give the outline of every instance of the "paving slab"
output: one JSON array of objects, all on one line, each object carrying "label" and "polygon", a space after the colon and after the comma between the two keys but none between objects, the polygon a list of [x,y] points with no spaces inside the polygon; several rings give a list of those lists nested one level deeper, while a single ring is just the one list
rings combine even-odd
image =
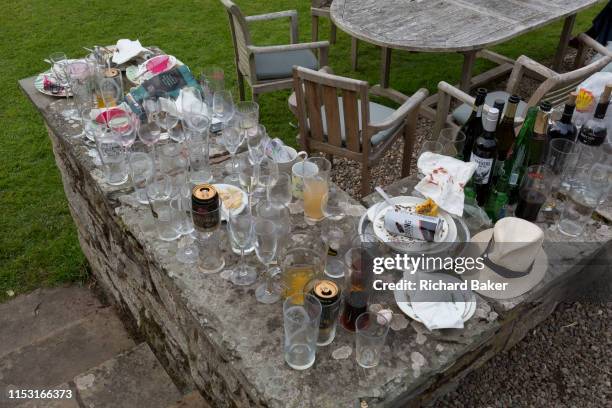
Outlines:
[{"label": "paving slab", "polygon": [[87,288],[75,286],[46,289],[38,289],[28,294],[20,296],[8,302],[0,304],[0,354],[0,358],[13,351],[62,330],[77,321],[95,312],[102,307],[100,303]]},{"label": "paving slab", "polygon": [[134,342],[128,335],[123,325],[111,307],[99,309],[65,328],[61,331],[13,351],[0,359],[0,388],[4,397],[8,387],[22,389],[46,389],[71,380],[78,374],[111,358],[117,354],[134,346]]},{"label": "paving slab", "polygon": [[181,398],[181,394],[146,343],[141,344],[107,361],[100,365],[77,376],[73,379],[84,407],[91,408],[103,407],[122,408],[166,408]]}]

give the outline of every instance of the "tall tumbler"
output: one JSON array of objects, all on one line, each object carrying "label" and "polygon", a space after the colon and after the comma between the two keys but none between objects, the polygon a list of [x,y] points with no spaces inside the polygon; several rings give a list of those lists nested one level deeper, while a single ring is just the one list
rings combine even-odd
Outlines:
[{"label": "tall tumbler", "polygon": [[314,295],[301,293],[287,298],[284,302],[283,307],[284,331],[284,356],[285,360],[290,367],[297,370],[306,370],[314,364],[315,359],[319,326],[322,309],[320,301]]},{"label": "tall tumbler", "polygon": [[130,154],[129,161],[130,174],[133,186],[135,190],[137,201],[142,204],[148,204],[148,200],[146,188],[149,182],[151,181],[154,174],[154,167],[152,159],[149,154],[142,152],[135,152]]},{"label": "tall tumbler", "polygon": [[110,185],[123,185],[128,179],[128,173],[126,155],[125,150],[119,139],[115,135],[110,132],[98,132],[95,136],[96,147],[103,165],[105,177],[105,181]]},{"label": "tall tumbler", "polygon": [[179,214],[177,210],[171,203],[175,198],[169,177],[166,175],[158,175],[151,181],[147,187],[147,194],[150,206],[154,219],[159,239],[166,241],[172,241],[177,239],[181,235],[178,231],[178,224]]},{"label": "tall tumbler", "polygon": [[612,166],[599,163],[595,163],[588,172],[581,173],[584,177],[580,179],[576,179],[569,192],[567,201],[558,223],[559,231],[568,236],[576,237],[582,234],[585,226],[592,215],[593,212],[600,202],[601,198],[607,195],[610,190],[612,183]]},{"label": "tall tumbler", "polygon": [[381,355],[389,328],[389,320],[381,314],[370,312],[365,312],[358,317],[356,321],[356,361],[361,367],[370,368],[377,366],[379,364]]},{"label": "tall tumbler", "polygon": [[209,163],[209,139],[208,124],[204,130],[199,129],[197,130],[189,129],[187,130],[190,136],[188,144],[189,149],[190,182],[196,184],[209,183],[213,178]]},{"label": "tall tumbler", "polygon": [[304,203],[304,214],[306,223],[313,224],[324,219],[323,208],[323,201],[329,190],[329,181],[331,169],[331,163],[326,159],[322,157],[313,157],[306,159],[305,163],[310,163],[317,166],[317,172],[311,175],[304,175],[304,191],[303,195]]}]

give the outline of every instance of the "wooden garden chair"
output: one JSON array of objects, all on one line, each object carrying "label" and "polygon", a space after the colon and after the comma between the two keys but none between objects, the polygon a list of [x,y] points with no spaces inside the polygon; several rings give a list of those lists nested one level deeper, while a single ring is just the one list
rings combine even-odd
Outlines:
[{"label": "wooden garden chair", "polygon": [[289,99],[289,106],[299,120],[299,140],[302,148],[308,152],[323,152],[332,159],[336,155],[361,162],[361,194],[365,197],[370,191],[370,168],[381,159],[399,137],[404,137],[402,177],[409,175],[410,164],[415,137],[415,131],[420,105],[429,93],[426,89],[420,89],[395,110],[368,100],[372,93],[367,82],[334,75],[327,66],[318,71],[302,67],[293,67],[294,92]]},{"label": "wooden garden chair", "polygon": [[[568,94],[574,90],[579,84],[592,75],[601,70],[612,61],[612,53],[600,44],[584,34],[579,34],[578,39],[583,45],[584,49],[577,54],[577,59],[583,57],[579,54],[586,52],[586,48],[593,48],[604,57],[590,64],[565,73],[558,73],[526,56],[519,57],[516,61],[507,83],[506,90],[489,92],[485,102],[486,106],[493,106],[495,100],[500,99],[506,101],[510,95],[517,93],[519,85],[526,75],[541,81],[540,85],[526,102],[521,101],[517,111],[517,116],[524,117],[528,108],[537,105],[544,100],[550,101],[554,108],[565,103]],[[441,81],[438,85],[438,97],[433,136],[438,135],[440,131],[445,125],[460,126],[468,119],[474,103],[474,98],[447,82]],[[449,114],[451,98],[457,99],[464,103]]]},{"label": "wooden garden chair", "polygon": [[[330,38],[329,40],[330,44],[336,44],[337,28],[330,18],[330,6],[333,0],[311,0],[311,20],[312,18],[311,31],[312,41],[314,42],[318,41],[319,33],[319,17],[330,19]],[[351,37],[351,65],[353,70],[357,70],[358,58],[358,41],[356,37]]]},{"label": "wooden garden chair", "polygon": [[[329,42],[324,41],[305,43],[298,43],[298,18],[297,11],[290,10],[251,16],[244,16],[238,6],[230,0],[221,0],[228,13],[235,54],[235,60],[240,96],[240,100],[245,100],[245,91],[244,84],[245,78],[251,88],[253,100],[257,100],[258,94],[284,89],[291,88],[293,82],[292,75],[292,67],[296,65],[316,69],[327,64]],[[279,19],[288,17],[290,21],[290,45],[256,46],[252,44],[248,23],[260,21]],[[320,56],[318,60],[316,50]]]}]

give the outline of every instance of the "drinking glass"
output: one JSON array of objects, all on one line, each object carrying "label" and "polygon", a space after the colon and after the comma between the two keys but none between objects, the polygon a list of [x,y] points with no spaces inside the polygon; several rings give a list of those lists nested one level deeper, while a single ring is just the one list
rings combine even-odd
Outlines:
[{"label": "drinking glass", "polygon": [[135,192],[137,201],[141,204],[148,204],[147,189],[147,184],[151,181],[154,174],[154,166],[151,158],[146,152],[134,152],[129,157],[128,163],[129,163],[130,174]]},{"label": "drinking glass", "polygon": [[237,165],[235,159],[236,153],[242,143],[244,139],[243,134],[234,127],[229,127],[223,128],[222,133],[222,141],[225,147],[231,156],[231,174],[225,178],[226,182],[230,183],[235,183],[239,181],[239,178],[237,172]]},{"label": "drinking glass", "polygon": [[442,154],[459,159],[463,159],[463,151],[466,139],[466,135],[457,128],[445,128],[440,131],[437,142],[439,142],[443,146],[440,154]]},{"label": "drinking glass", "polygon": [[232,95],[230,91],[226,90],[215,91],[213,98],[213,117],[219,121],[224,124],[230,120],[234,114],[234,107]]},{"label": "drinking glass", "polygon": [[234,243],[241,251],[241,255],[240,262],[232,272],[230,278],[233,284],[243,286],[247,286],[253,284],[257,278],[256,270],[245,262],[244,251],[250,244],[253,239],[253,217],[248,205],[242,212],[237,209],[229,209],[228,225],[230,237]]},{"label": "drinking glass", "polygon": [[71,137],[81,137],[85,135],[81,113],[82,109],[94,107],[94,99],[92,83],[92,67],[84,60],[79,60],[66,65],[67,76],[73,96],[74,104],[77,110],[77,115],[71,119],[81,120],[82,130],[80,133]]},{"label": "drinking glass", "polygon": [[128,180],[128,172],[125,151],[119,139],[112,133],[101,129],[100,132],[95,134],[95,139],[97,150],[104,168],[105,180],[109,185],[122,185]]},{"label": "drinking glass", "polygon": [[520,186],[519,191],[519,200],[515,212],[515,216],[531,222],[536,222],[541,207],[545,203],[551,192],[553,179],[553,174],[549,167],[545,165],[534,165],[528,167]]},{"label": "drinking glass", "polygon": [[324,196],[322,202],[322,210],[324,217],[330,220],[338,221],[344,218],[345,214],[345,209],[347,202],[346,196],[344,192],[335,185],[331,184],[328,191]]},{"label": "drinking glass", "polygon": [[304,175],[304,190],[303,194],[304,200],[304,215],[306,223],[311,225],[321,221],[324,217],[322,209],[322,204],[325,196],[329,191],[329,178],[331,170],[331,163],[326,159],[322,157],[310,157],[305,162],[317,165],[317,172],[314,174]]},{"label": "drinking glass", "polygon": [[380,358],[389,328],[389,320],[384,316],[380,314],[372,312],[363,312],[356,320],[355,326],[356,328],[356,361],[361,367],[368,368],[376,367],[380,363]]},{"label": "drinking glass", "polygon": [[140,124],[138,128],[138,136],[141,141],[151,149],[151,154],[154,166],[156,162],[156,153],[155,144],[159,141],[160,137],[161,131],[158,125],[153,121],[147,121]]},{"label": "drinking glass", "polygon": [[201,75],[202,80],[206,82],[213,94],[218,91],[222,91],[224,88],[224,73],[223,69],[217,66],[211,66],[204,69]]},{"label": "drinking glass", "polygon": [[286,206],[290,204],[292,200],[292,180],[290,175],[285,173],[279,173],[276,180],[273,184],[268,186],[267,191],[267,200],[271,202],[275,206]]},{"label": "drinking glass", "polygon": [[264,282],[256,288],[255,294],[258,302],[266,304],[272,304],[280,299],[280,288],[272,280],[270,265],[275,259],[277,248],[278,233],[274,222],[268,219],[256,217],[253,226],[255,251],[259,261],[263,263],[265,267]]},{"label": "drinking glass", "polygon": [[106,125],[98,123],[96,119],[96,115],[97,109],[90,107],[83,107],[80,112],[82,125],[85,137],[86,137],[86,142],[95,142],[97,133],[98,134],[106,132]]},{"label": "drinking glass", "polygon": [[255,169],[258,174],[257,181],[258,179],[258,184],[255,192],[258,200],[266,197],[268,189],[278,180],[279,173],[278,172],[278,167],[275,161],[272,159],[265,157],[260,163],[255,165]]},{"label": "drinking glass", "polygon": [[108,108],[120,105],[123,99],[123,93],[121,73],[118,69],[112,68],[102,68],[97,72],[96,79],[96,86],[99,97],[98,103],[102,102],[100,107]]},{"label": "drinking glass", "polygon": [[185,87],[180,90],[181,107],[181,111],[183,120],[188,120],[190,115],[195,114],[204,114],[209,117],[207,105],[205,101],[204,96],[201,91],[197,88],[193,87]]},{"label": "drinking glass", "polygon": [[182,189],[187,184],[188,178],[188,160],[182,146],[176,143],[168,143],[160,147],[159,162],[159,171],[164,174],[168,175],[170,178],[173,190],[177,192]]},{"label": "drinking glass", "polygon": [[66,54],[61,52],[55,52],[48,57],[51,67],[52,72],[59,85],[64,88],[66,99],[66,108],[61,113],[65,118],[70,119],[78,118],[78,112],[75,108],[73,103],[71,103],[70,98],[71,90],[67,72],[67,67],[70,62],[67,58]]},{"label": "drinking glass", "polygon": [[345,233],[338,223],[327,220],[324,224],[321,232],[323,240],[327,246],[327,257],[325,269],[325,275],[335,279],[344,277],[346,267],[342,258],[343,254],[342,249],[345,239]]},{"label": "drinking glass", "polygon": [[107,124],[109,129],[120,141],[127,155],[129,149],[135,141],[137,136],[137,117],[132,113],[117,109],[109,117]]},{"label": "drinking glass", "polygon": [[249,203],[249,207],[253,204],[252,197],[254,191],[258,184],[259,180],[259,166],[251,163],[247,155],[241,155],[238,159],[238,168],[239,180],[242,187],[247,191]]},{"label": "drinking glass", "polygon": [[283,304],[284,336],[284,356],[285,360],[290,367],[297,370],[303,370],[307,369],[313,365],[315,360],[316,351],[319,327],[322,309],[321,303],[314,295],[301,293],[288,297]]},{"label": "drinking glass", "polygon": [[340,321],[341,325],[348,331],[354,332],[356,323],[358,316],[367,311],[368,303],[371,289],[373,252],[362,243],[359,247],[350,248],[345,255],[345,262],[346,268],[344,278],[344,288],[343,292],[344,302],[344,306]]},{"label": "drinking glass", "polygon": [[418,157],[420,157],[423,153],[428,152],[442,154],[444,146],[438,141],[433,141],[427,140],[429,141],[424,141],[421,146]]},{"label": "drinking glass", "polygon": [[213,210],[201,209],[190,207],[194,226],[194,234],[197,244],[197,252],[199,256],[198,265],[200,272],[207,274],[211,274],[219,272],[225,267],[225,260],[219,246],[220,239],[214,235],[218,234],[221,221],[221,208]]},{"label": "drinking glass", "polygon": [[610,190],[612,183],[612,166],[599,163],[595,163],[586,174],[589,175],[573,184],[568,194],[568,198],[566,202],[562,213],[558,222],[558,227],[560,232],[566,235],[574,237],[580,236],[583,232],[586,225],[603,197],[607,196]]},{"label": "drinking glass", "polygon": [[[289,237],[291,233],[291,221],[289,207],[276,205],[272,201],[266,200],[261,200],[255,207],[255,213],[258,218],[268,219],[276,225],[276,231],[278,236],[277,251],[277,258],[279,258],[283,255],[287,245],[287,237]],[[273,276],[280,273],[280,268],[276,267],[271,275]]]},{"label": "drinking glass", "polygon": [[161,175],[157,174],[147,186],[147,195],[152,213],[154,218],[159,239],[166,241],[172,241],[177,239],[180,235],[177,228],[177,223],[179,214],[176,208],[171,204],[174,198],[172,187],[170,179],[167,175]]},{"label": "drinking glass", "polygon": [[188,144],[189,148],[190,180],[193,184],[207,183],[211,181],[213,177],[209,162],[209,127],[210,121],[204,114],[192,114],[188,123],[187,130],[190,135]]},{"label": "drinking glass", "polygon": [[253,136],[257,131],[257,126],[259,122],[259,106],[256,102],[250,101],[243,101],[236,103],[235,108],[236,121],[238,128],[243,135],[243,137]]},{"label": "drinking glass", "polygon": [[283,253],[281,263],[281,273],[280,280],[284,298],[302,293],[306,285],[317,276],[322,276],[325,268],[326,252],[327,249],[319,234],[313,231],[309,231],[301,234],[292,233],[292,240],[286,243],[287,248]]},{"label": "drinking glass", "polygon": [[266,130],[263,125],[256,125],[256,131],[248,133],[246,137],[249,155],[250,160],[255,164],[260,163],[266,157],[265,150],[268,140]]},{"label": "drinking glass", "polygon": [[578,155],[575,149],[575,142],[567,139],[559,138],[550,141],[548,145],[547,155],[544,163],[551,169],[553,178],[552,181],[551,193],[542,209],[543,214],[558,214],[559,210],[557,207],[559,201],[557,196],[559,191],[562,187],[561,182],[563,176],[575,161]]}]

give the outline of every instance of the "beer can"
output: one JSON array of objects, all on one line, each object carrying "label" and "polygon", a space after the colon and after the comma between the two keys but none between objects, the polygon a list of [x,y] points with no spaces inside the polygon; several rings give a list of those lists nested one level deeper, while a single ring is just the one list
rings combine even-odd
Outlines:
[{"label": "beer can", "polygon": [[391,233],[429,242],[438,242],[442,231],[443,222],[441,218],[412,213],[393,209],[385,213],[384,222],[385,229]]},{"label": "beer can", "polygon": [[317,345],[322,346],[330,344],[333,340],[335,336],[336,328],[340,307],[340,296],[341,294],[339,286],[334,282],[330,280],[317,280],[310,292],[320,301],[322,308]]},{"label": "beer can", "polygon": [[200,231],[212,230],[218,226],[220,222],[220,198],[218,193],[214,186],[210,184],[198,184],[192,190],[192,209],[194,228]]}]

